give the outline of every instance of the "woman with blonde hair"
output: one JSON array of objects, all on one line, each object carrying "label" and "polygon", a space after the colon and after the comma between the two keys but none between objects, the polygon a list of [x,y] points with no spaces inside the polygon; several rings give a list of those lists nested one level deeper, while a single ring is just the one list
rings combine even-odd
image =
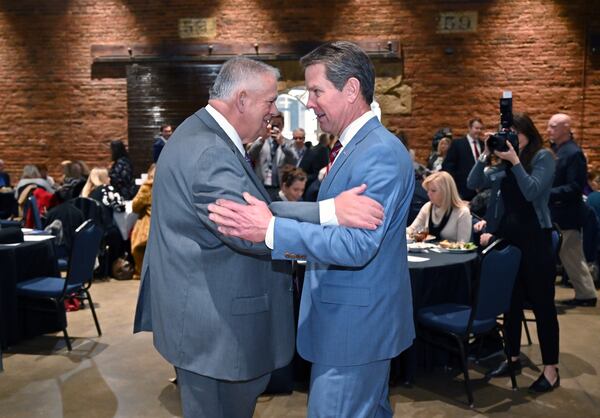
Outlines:
[{"label": "woman with blonde hair", "polygon": [[449,173],[441,171],[429,175],[423,182],[422,186],[427,192],[430,201],[424,204],[414,221],[407,229],[407,234],[413,234],[422,231],[426,231],[440,240],[446,240],[460,242],[470,242],[472,227],[472,218],[467,204],[459,196],[455,182]]},{"label": "woman with blonde hair", "polygon": [[83,197],[89,197],[93,190],[101,186],[110,184],[110,178],[108,174],[108,170],[106,168],[94,167],[90,172],[87,180],[82,190],[81,195]]},{"label": "woman with blonde hair", "polygon": [[88,179],[85,184],[81,194],[82,197],[88,197],[98,201],[103,205],[110,208],[115,211],[122,212],[125,210],[125,205],[122,197],[114,188],[110,183],[111,181],[107,168],[94,167],[90,172]]}]

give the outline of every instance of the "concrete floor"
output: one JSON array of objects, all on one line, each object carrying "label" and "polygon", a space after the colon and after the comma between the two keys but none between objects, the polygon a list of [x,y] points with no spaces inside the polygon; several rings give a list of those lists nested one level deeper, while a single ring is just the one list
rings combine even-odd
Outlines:
[{"label": "concrete floor", "polygon": [[[167,381],[174,374],[172,368],[154,351],[149,333],[132,335],[132,324],[139,282],[110,280],[93,283],[92,290],[104,336],[97,337],[89,308],[68,314],[68,331],[74,339],[72,353],[66,350],[61,334],[42,336],[15,346],[3,354],[5,371],[0,374],[0,417],[20,418],[131,417],[155,418],[181,416],[177,388]],[[600,380],[597,375],[600,365],[600,307],[573,309],[561,312],[559,318],[561,329],[561,389],[535,398],[525,390],[539,374],[540,355],[535,336],[533,346],[523,346],[523,355],[528,365],[518,379],[520,390],[512,392],[509,379],[496,379],[489,383],[481,382],[481,369],[470,369],[474,381],[475,410],[466,405],[461,375],[439,371],[420,376],[413,388],[395,387],[391,389],[391,401],[397,417],[479,417],[483,416],[566,417],[600,416]],[[288,396],[263,396],[259,400],[254,417],[305,417],[306,393],[295,392]],[[557,287],[557,299],[572,297],[572,290]],[[529,326],[535,335],[535,324]]]}]

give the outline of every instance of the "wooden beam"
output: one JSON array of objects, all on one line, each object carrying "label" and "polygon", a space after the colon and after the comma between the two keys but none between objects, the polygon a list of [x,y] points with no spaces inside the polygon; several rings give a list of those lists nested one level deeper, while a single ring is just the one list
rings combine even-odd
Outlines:
[{"label": "wooden beam", "polygon": [[[227,43],[142,45],[92,45],[91,52],[94,63],[126,63],[180,61],[224,61],[233,56],[242,55],[266,61],[277,60],[296,60],[322,43],[321,41],[307,41],[305,42],[269,43]],[[366,51],[369,56],[379,58],[395,60],[401,60],[401,46],[399,40],[360,40],[362,41],[353,41]]]}]

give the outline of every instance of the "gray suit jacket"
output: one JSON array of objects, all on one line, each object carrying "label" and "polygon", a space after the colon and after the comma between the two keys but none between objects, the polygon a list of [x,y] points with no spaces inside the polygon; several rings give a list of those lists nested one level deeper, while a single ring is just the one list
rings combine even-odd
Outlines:
[{"label": "gray suit jacket", "polygon": [[[255,163],[255,171],[257,175],[263,183],[269,170],[269,165],[271,162],[271,143],[270,138],[266,138],[263,144],[260,140],[256,140],[249,148],[248,153]],[[283,144],[278,147],[275,153],[276,165],[278,170],[282,167],[287,164],[295,166],[298,160],[298,157],[294,149],[293,140],[285,139]],[[281,178],[282,173],[279,171],[279,178]]]},{"label": "gray suit jacket", "polygon": [[[206,110],[202,109],[179,126],[162,151],[157,167],[153,188],[151,227],[143,267],[134,331],[152,331],[156,349],[173,365],[202,375],[225,380],[248,380],[262,375],[287,364],[292,358],[294,333],[290,268],[289,263],[271,260],[270,253],[265,244],[253,244],[239,239],[222,236],[208,218],[207,205],[220,197],[242,202],[242,192],[246,191],[268,202],[269,196],[241,154]],[[288,204],[273,206],[274,212],[311,222],[318,221],[318,206],[307,204]]]}]

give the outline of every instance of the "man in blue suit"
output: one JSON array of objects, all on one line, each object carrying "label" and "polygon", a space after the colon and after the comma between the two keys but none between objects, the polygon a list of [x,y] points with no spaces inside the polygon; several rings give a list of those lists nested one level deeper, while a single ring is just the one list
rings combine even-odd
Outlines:
[{"label": "man in blue suit", "polygon": [[383,204],[385,215],[384,223],[376,230],[354,229],[336,226],[335,218],[330,225],[310,224],[273,216],[265,204],[246,192],[244,196],[249,205],[220,200],[209,206],[209,218],[218,223],[220,232],[256,242],[264,241],[272,250],[272,259],[307,259],[308,263],[302,296],[297,341],[298,352],[312,364],[308,417],[391,417],[393,413],[388,400],[388,378],[391,359],[413,343],[414,333],[411,291],[407,262],[405,227],[414,185],[412,165],[408,152],[396,137],[386,130],[370,110],[374,89],[374,68],[368,56],[354,44],[347,42],[333,42],[321,46],[302,58],[309,95],[308,107],[314,110],[323,131],[339,135],[339,145],[334,146],[330,155],[331,167],[321,186],[318,200],[322,202],[349,188],[368,184],[367,195]]}]

